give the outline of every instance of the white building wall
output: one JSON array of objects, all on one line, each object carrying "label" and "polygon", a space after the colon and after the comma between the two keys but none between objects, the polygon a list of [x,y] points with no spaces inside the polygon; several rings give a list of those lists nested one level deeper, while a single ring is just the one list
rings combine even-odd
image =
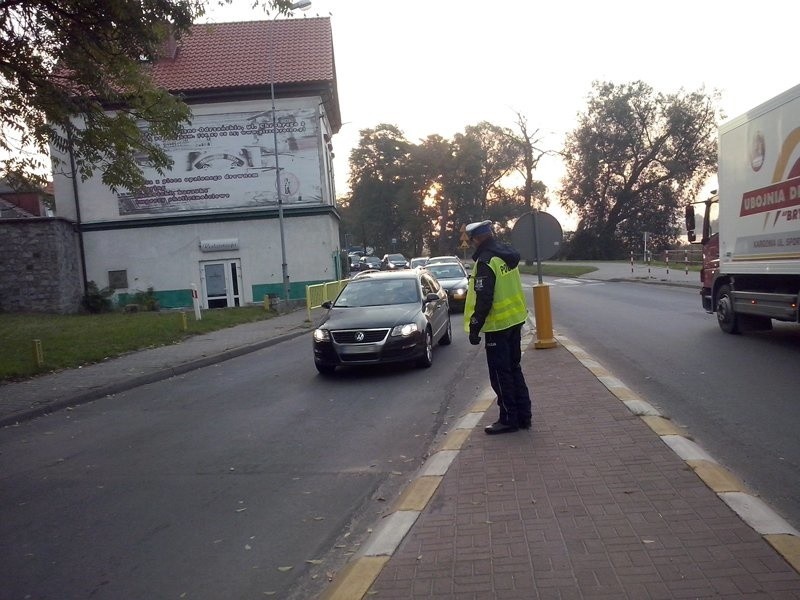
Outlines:
[{"label": "white building wall", "polygon": [[[84,235],[88,279],[96,282],[101,288],[109,285],[109,271],[127,271],[128,288],[118,289],[118,293],[131,294],[151,288],[161,292],[188,291],[193,283],[202,291],[201,274],[203,262],[238,259],[242,278],[242,304],[263,302],[262,289],[280,296],[282,283],[282,267],[279,223],[277,219],[247,221],[194,224],[88,232]],[[338,247],[338,221],[330,216],[309,216],[284,219],[288,274],[293,287],[334,280],[339,276],[333,259]],[[233,241],[238,248],[219,251],[202,251],[200,242]]]},{"label": "white building wall", "polygon": [[[109,271],[126,271],[128,288],[116,290],[122,294],[153,289],[162,296],[162,306],[174,305],[176,295],[186,299],[193,282],[202,290],[201,268],[205,261],[239,260],[242,304],[261,302],[265,293],[281,294],[283,282],[271,105],[270,100],[193,105],[192,135],[198,135],[201,128],[233,131],[243,123],[260,123],[258,133],[243,129],[235,136],[162,142],[175,161],[173,172],[163,177],[143,169],[152,184],[143,194],[125,196],[125,189],[116,194],[102,184],[100,173],[88,181],[77,183],[88,278],[102,288],[109,284]],[[282,182],[285,244],[292,299],[303,297],[304,285],[337,278],[334,256],[339,247],[339,220],[335,214],[329,152],[323,134],[329,132],[319,113],[320,97],[276,100],[278,126],[278,155]],[[61,155],[62,165],[53,178],[58,216],[77,221],[72,179],[65,173],[70,157]],[[224,251],[202,251],[201,241],[224,241]],[[182,193],[198,186],[209,187],[211,200],[200,199],[195,192]],[[205,184],[187,179],[217,175],[218,181]],[[302,120],[302,126],[292,125],[291,120]]]}]

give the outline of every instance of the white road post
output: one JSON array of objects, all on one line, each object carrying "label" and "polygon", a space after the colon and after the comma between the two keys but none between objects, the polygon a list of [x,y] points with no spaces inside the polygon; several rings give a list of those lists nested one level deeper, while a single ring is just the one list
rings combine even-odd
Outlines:
[{"label": "white road post", "polygon": [[192,283],[191,285],[192,291],[192,296],[195,318],[197,321],[202,320],[202,316],[201,312],[199,299],[198,292],[196,284]]}]

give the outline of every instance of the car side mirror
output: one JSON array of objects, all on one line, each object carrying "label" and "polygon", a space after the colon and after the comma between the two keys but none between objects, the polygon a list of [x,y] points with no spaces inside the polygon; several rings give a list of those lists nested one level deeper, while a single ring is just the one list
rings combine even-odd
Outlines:
[{"label": "car side mirror", "polygon": [[685,210],[685,223],[687,231],[687,238],[689,242],[694,242],[696,239],[695,230],[696,226],[695,219],[695,213],[694,206],[688,205]]},{"label": "car side mirror", "polygon": [[321,306],[322,308],[329,309],[333,306],[332,305],[331,301],[326,301],[321,304]]},{"label": "car side mirror", "polygon": [[440,299],[439,295],[433,292],[431,292],[426,295],[425,300],[426,303],[431,302],[437,301]]}]

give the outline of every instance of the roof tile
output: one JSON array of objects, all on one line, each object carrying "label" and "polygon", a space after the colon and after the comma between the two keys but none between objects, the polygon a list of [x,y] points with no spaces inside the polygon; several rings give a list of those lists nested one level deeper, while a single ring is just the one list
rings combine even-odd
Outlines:
[{"label": "roof tile", "polygon": [[309,18],[205,24],[196,24],[191,31],[180,40],[174,58],[163,58],[153,65],[152,74],[156,84],[174,93],[225,88],[238,88],[280,84],[292,84],[310,82],[335,82],[333,46],[330,19],[326,17]]}]

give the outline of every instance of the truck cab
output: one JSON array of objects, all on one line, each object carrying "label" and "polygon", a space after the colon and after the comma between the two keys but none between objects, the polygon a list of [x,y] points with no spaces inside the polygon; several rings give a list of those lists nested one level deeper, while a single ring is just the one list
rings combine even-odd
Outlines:
[{"label": "truck cab", "polygon": [[[719,197],[715,189],[707,200],[698,202],[704,204],[704,210],[701,227],[701,237],[698,243],[702,246],[702,261],[700,275],[701,288],[700,292],[703,308],[709,313],[715,313],[715,305],[713,291],[714,285],[719,269],[719,234],[718,229],[719,207]],[[686,209],[686,225],[688,241],[692,243],[696,243],[696,221],[694,205],[688,205]]]}]

